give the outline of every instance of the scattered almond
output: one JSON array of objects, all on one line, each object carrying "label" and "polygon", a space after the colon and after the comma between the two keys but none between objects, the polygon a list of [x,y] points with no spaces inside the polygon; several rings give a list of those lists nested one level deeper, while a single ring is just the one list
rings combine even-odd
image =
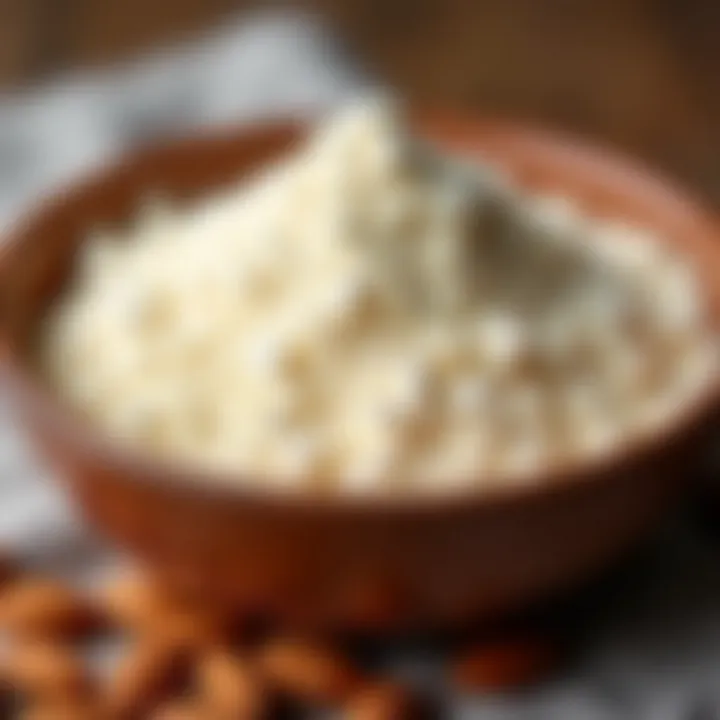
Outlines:
[{"label": "scattered almond", "polygon": [[151,579],[141,573],[121,573],[103,586],[100,592],[99,603],[115,625],[132,632],[145,633],[155,629],[160,618],[175,612],[176,608],[164,589]]},{"label": "scattered almond", "polygon": [[40,578],[27,578],[19,580],[7,587],[0,597],[0,627],[16,636],[53,639],[73,639],[85,635],[98,628],[98,614],[89,602],[61,583]]},{"label": "scattered almond", "polygon": [[274,688],[305,701],[321,703],[331,703],[343,700],[353,693],[360,684],[359,673],[340,655],[323,646],[299,640],[281,640],[270,641],[263,649],[259,658],[259,666],[263,675]]},{"label": "scattered almond", "polygon": [[[267,714],[271,700],[282,699],[325,705],[344,703],[343,716],[349,720],[414,720],[421,709],[417,701],[401,688],[390,683],[367,684],[348,660],[325,645],[298,638],[277,638],[263,645],[252,662],[227,648],[223,622],[176,601],[154,581],[137,575],[124,575],[104,588],[102,606],[108,619],[138,636],[138,642],[123,658],[111,678],[99,713],[93,685],[80,658],[60,642],[74,639],[102,625],[94,605],[59,582],[32,577],[11,581],[0,595],[0,627],[16,638],[0,668],[0,718],[8,716],[17,695],[26,703],[23,720],[223,720],[257,720]],[[557,647],[545,638],[529,635],[478,644],[452,665],[452,678],[459,688],[471,691],[502,691],[538,681],[555,667],[558,657]],[[196,659],[197,697],[172,700],[176,693],[186,689]],[[0,553],[0,584],[15,571],[5,567]]]},{"label": "scattered almond", "polygon": [[556,649],[551,642],[543,638],[528,637],[519,639],[501,640],[477,645],[458,660],[452,669],[453,680],[459,688],[470,691],[503,691],[531,684],[540,680],[554,669],[557,662],[557,654]]},{"label": "scattered almond", "polygon": [[148,640],[140,642],[124,656],[110,680],[105,699],[105,706],[108,716],[114,720],[134,719],[138,717],[144,717],[175,691],[182,689],[187,679],[191,658],[187,647],[181,644]]},{"label": "scattered almond", "polygon": [[350,699],[345,709],[344,716],[347,720],[415,720],[418,715],[418,707],[407,691],[400,687],[389,683],[370,686],[362,690]]},{"label": "scattered almond", "polygon": [[213,717],[222,718],[260,718],[263,712],[264,702],[264,695],[260,680],[248,662],[227,650],[218,649],[209,652],[201,658],[198,667],[198,684],[205,706],[214,713]]},{"label": "scattered almond", "polygon": [[14,646],[5,661],[4,674],[11,686],[24,697],[40,702],[82,703],[88,700],[91,693],[92,686],[85,668],[79,657],[70,650],[59,645],[43,642],[31,641]]},{"label": "scattered almond", "polygon": [[203,647],[212,645],[222,639],[221,623],[215,619],[173,600],[168,592],[153,580],[139,574],[126,574],[112,580],[104,587],[99,601],[112,623],[137,635],[147,636],[186,643]]}]

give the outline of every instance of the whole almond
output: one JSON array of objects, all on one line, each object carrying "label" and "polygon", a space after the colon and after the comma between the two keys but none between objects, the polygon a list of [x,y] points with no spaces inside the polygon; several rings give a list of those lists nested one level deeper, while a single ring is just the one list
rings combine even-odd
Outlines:
[{"label": "whole almond", "polygon": [[12,647],[4,662],[4,675],[11,686],[24,697],[41,702],[56,702],[76,704],[87,702],[91,693],[92,685],[81,659],[68,648],[46,642],[28,641]]},{"label": "whole almond", "polygon": [[103,587],[99,601],[112,624],[142,637],[146,636],[181,642],[206,647],[221,641],[223,634],[220,622],[194,608],[187,607],[172,597],[170,593],[151,578],[138,574],[124,574],[115,578]]},{"label": "whole almond", "polygon": [[469,691],[502,691],[532,684],[542,679],[556,667],[558,658],[557,649],[551,641],[540,637],[523,637],[478,644],[467,652],[455,662],[452,668],[452,675],[454,682],[459,688]]},{"label": "whole almond", "polygon": [[200,659],[197,670],[199,691],[203,699],[203,705],[213,712],[216,718],[245,718],[252,719],[262,717],[265,704],[263,690],[260,679],[248,661],[225,649],[216,649],[207,653]]},{"label": "whole almond", "polygon": [[418,707],[408,692],[401,687],[388,683],[373,685],[361,690],[349,700],[345,708],[344,717],[348,720],[415,720],[418,716]]},{"label": "whole almond", "polygon": [[0,627],[15,636],[54,639],[74,639],[85,635],[98,628],[98,614],[89,602],[61,583],[41,578],[25,578],[10,584],[0,596]]},{"label": "whole almond", "polygon": [[122,720],[144,717],[176,691],[181,690],[186,683],[192,657],[185,645],[160,641],[142,640],[122,658],[119,666],[110,678],[103,703],[107,714],[113,720]]},{"label": "whole almond", "polygon": [[160,618],[174,612],[175,608],[166,591],[150,578],[140,573],[122,573],[109,580],[100,590],[98,602],[112,623],[125,630],[143,633],[153,630]]},{"label": "whole almond", "polygon": [[259,668],[270,685],[278,690],[303,700],[318,703],[333,703],[344,700],[358,688],[361,681],[358,673],[343,656],[324,646],[301,640],[282,639],[272,641],[263,648],[259,657]]}]

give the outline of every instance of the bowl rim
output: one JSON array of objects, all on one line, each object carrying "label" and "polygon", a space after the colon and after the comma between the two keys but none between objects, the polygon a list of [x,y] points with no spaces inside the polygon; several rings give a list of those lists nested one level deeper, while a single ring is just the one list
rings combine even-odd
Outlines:
[{"label": "bowl rim", "polygon": [[[633,436],[602,452],[545,466],[536,473],[492,473],[482,486],[454,483],[441,489],[417,489],[319,492],[291,484],[244,482],[242,471],[205,468],[202,464],[155,457],[139,449],[111,439],[105,432],[86,423],[43,382],[0,321],[0,362],[7,390],[15,407],[50,428],[57,438],[126,482],[156,485],[177,492],[191,492],[222,501],[237,500],[282,508],[337,511],[434,512],[443,509],[467,510],[549,498],[593,484],[625,477],[625,471],[701,428],[720,407],[720,374],[716,373],[678,412],[652,430]],[[570,152],[581,155],[586,164],[624,175],[632,174],[636,185],[659,196],[664,195],[682,203],[701,229],[717,238],[717,252],[720,259],[720,228],[713,213],[681,185],[641,161],[578,135],[548,129],[539,124],[432,110],[418,115],[431,125],[437,121],[456,132],[520,139],[545,146],[548,153]],[[192,135],[127,153],[112,163],[94,169],[75,182],[30,204],[3,234],[0,250],[0,279],[12,264],[12,258],[40,224],[67,199],[80,197],[98,185],[110,185],[124,170],[167,156],[198,153],[219,142],[251,142],[274,133],[298,135],[307,131],[308,123],[280,120],[269,122],[202,129]],[[720,302],[716,297],[709,303],[713,316],[720,314]],[[717,290],[703,286],[703,291],[709,301]]]}]

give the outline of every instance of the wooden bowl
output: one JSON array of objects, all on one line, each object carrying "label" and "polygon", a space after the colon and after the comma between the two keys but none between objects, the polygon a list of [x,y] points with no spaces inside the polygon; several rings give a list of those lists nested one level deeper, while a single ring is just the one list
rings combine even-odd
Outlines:
[{"label": "wooden bowl", "polygon": [[[40,205],[12,234],[1,262],[0,305],[7,386],[17,414],[39,447],[58,468],[70,491],[94,525],[177,586],[233,608],[275,613],[290,620],[368,629],[446,626],[515,610],[585,580],[623,552],[648,530],[687,483],[693,455],[718,406],[718,387],[708,387],[701,400],[650,439],[623,447],[610,455],[547,474],[526,485],[436,497],[350,498],[275,493],[239,480],[234,486],[204,473],[151,461],[117,446],[83,424],[54,398],[33,365],[33,343],[41,317],[68,277],[76,248],[91,227],[128,218],[145,194],[161,189],[178,198],[203,194],[282,154],[304,133],[301,127],[280,124],[188,139],[174,145],[145,152]],[[531,128],[439,115],[426,115],[415,121],[419,132],[454,151],[491,158],[528,187],[562,192],[575,198],[591,212],[625,218],[648,227],[697,261],[716,330],[719,316],[720,239],[713,219],[688,194],[655,174],[611,152]]]}]

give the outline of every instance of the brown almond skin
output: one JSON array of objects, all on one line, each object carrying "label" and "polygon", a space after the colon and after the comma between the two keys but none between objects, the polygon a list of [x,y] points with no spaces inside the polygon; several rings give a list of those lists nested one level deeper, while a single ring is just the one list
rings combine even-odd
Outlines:
[{"label": "brown almond skin", "polygon": [[361,684],[359,673],[339,654],[323,646],[301,640],[287,639],[280,639],[269,642],[262,650],[258,659],[258,666],[263,676],[272,687],[295,698],[313,703],[330,704],[341,702],[352,694]]},{"label": "brown almond skin", "polygon": [[92,686],[88,674],[79,656],[67,648],[46,642],[33,641],[13,646],[5,661],[4,674],[11,687],[27,699],[44,703],[57,702],[65,704],[81,704],[87,702],[91,694]]},{"label": "brown almond skin", "polygon": [[222,640],[224,634],[219,621],[188,608],[173,599],[165,589],[152,579],[137,573],[127,573],[114,578],[104,586],[100,594],[99,602],[110,624],[141,637],[160,637],[170,641],[175,640],[203,647],[211,646]]},{"label": "brown almond skin", "polygon": [[454,663],[451,671],[454,684],[460,689],[472,692],[492,692],[508,690],[533,684],[541,680],[554,670],[558,662],[557,648],[550,640],[539,637],[528,637],[496,641],[479,644],[467,652]]},{"label": "brown almond skin", "polygon": [[103,702],[104,716],[111,720],[133,720],[145,717],[175,692],[181,690],[186,683],[192,656],[184,644],[148,640],[140,642],[125,655],[109,681]]},{"label": "brown almond skin", "polygon": [[154,629],[159,618],[175,611],[175,607],[164,590],[153,580],[141,574],[125,572],[113,577],[100,589],[98,602],[112,623],[123,630],[144,633]]},{"label": "brown almond skin", "polygon": [[0,628],[17,637],[26,638],[69,640],[85,637],[99,628],[99,615],[89,602],[61,583],[41,578],[23,578],[5,588],[0,597]]},{"label": "brown almond skin", "polygon": [[420,714],[417,704],[405,689],[389,683],[377,685],[373,685],[361,690],[350,699],[344,710],[343,717],[347,720],[416,720]]},{"label": "brown almond skin", "polygon": [[259,676],[247,661],[226,649],[218,649],[208,652],[200,659],[197,669],[197,676],[199,691],[203,699],[203,705],[218,718],[241,718],[251,720],[263,717],[266,708],[265,695]]}]

